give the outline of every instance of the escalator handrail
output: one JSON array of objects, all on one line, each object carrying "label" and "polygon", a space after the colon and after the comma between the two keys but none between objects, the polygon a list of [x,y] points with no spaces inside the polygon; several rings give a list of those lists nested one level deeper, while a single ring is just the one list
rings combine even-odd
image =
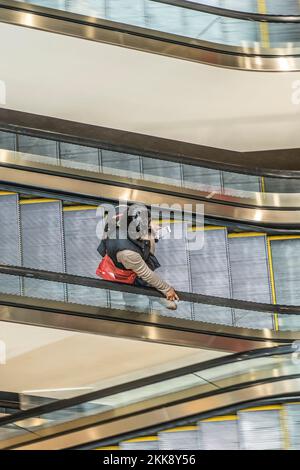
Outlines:
[{"label": "escalator handrail", "polygon": [[[140,287],[112,282],[100,279],[64,273],[41,270],[30,268],[0,264],[0,273],[3,274],[31,278],[60,283],[77,285],[82,286],[105,290],[110,290],[119,292],[123,292],[150,297],[160,298],[165,297],[161,293],[154,289],[145,287]],[[198,304],[203,304],[250,311],[272,313],[288,315],[300,315],[300,306],[295,306],[261,303],[250,301],[212,296],[201,294],[191,293],[178,291],[179,298],[182,301]]]},{"label": "escalator handrail", "polygon": [[61,410],[79,405],[91,401],[125,392],[146,386],[155,384],[166,380],[170,380],[181,376],[211,369],[227,365],[237,361],[242,362],[253,359],[268,357],[275,355],[281,356],[291,354],[296,351],[292,345],[285,345],[238,353],[186,366],[176,369],[140,379],[137,379],[127,383],[114,386],[105,389],[92,392],[66,399],[62,399],[27,410],[17,412],[12,416],[6,416],[0,419],[0,427],[22,420],[29,418],[33,418],[40,415]]},{"label": "escalator handrail", "polygon": [[219,7],[191,1],[181,0],[151,0],[157,3],[162,3],[181,8],[185,8],[188,9],[218,16],[231,18],[241,20],[260,22],[275,23],[280,23],[291,24],[300,23],[300,15],[265,14],[253,12],[234,10],[222,7]]}]

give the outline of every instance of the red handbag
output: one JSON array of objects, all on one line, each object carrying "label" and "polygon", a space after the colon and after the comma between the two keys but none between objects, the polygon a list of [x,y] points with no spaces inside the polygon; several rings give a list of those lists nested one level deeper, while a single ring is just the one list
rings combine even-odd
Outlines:
[{"label": "red handbag", "polygon": [[109,281],[123,283],[132,285],[135,282],[137,275],[131,270],[120,269],[116,267],[112,259],[107,255],[105,255],[99,265],[96,271],[96,274],[103,279]]}]

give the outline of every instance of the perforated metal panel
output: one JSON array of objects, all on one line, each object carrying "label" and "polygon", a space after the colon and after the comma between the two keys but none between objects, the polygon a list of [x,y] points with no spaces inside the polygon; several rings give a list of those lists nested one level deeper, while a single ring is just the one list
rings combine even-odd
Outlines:
[{"label": "perforated metal panel", "polygon": [[14,151],[16,148],[16,137],[14,133],[7,132],[3,131],[0,131],[0,149],[4,149]]},{"label": "perforated metal panel", "polygon": [[[204,243],[202,248],[198,250],[193,250],[189,252],[191,275],[192,292],[215,296],[230,298],[231,294],[229,272],[229,268],[227,246],[227,230],[224,228],[220,229],[204,230]],[[233,321],[231,309],[222,308],[206,305],[195,304],[194,309],[194,314],[195,320],[213,323],[229,324],[232,325]]]},{"label": "perforated metal panel", "polygon": [[238,413],[239,420],[238,423],[241,449],[248,450],[272,450],[283,449],[284,442],[281,424],[280,411],[279,409],[268,409],[270,410],[259,411],[261,410],[253,411],[242,411]]},{"label": "perforated metal panel", "polygon": [[[58,200],[53,202],[44,202],[28,203],[20,205],[22,242],[23,264],[26,267],[57,272],[64,272],[62,224],[61,204]],[[24,294],[29,296],[61,300],[64,300],[64,286],[60,283],[51,282],[34,279],[24,279]]]},{"label": "perforated metal panel", "polygon": [[[175,223],[170,223],[171,234],[169,238],[160,240],[156,245],[156,255],[161,265],[157,272],[161,277],[178,291],[191,292],[191,287],[189,271],[189,264],[186,235],[187,225],[181,222],[177,222]],[[162,304],[155,300],[154,300],[152,304],[153,311],[159,311],[165,315],[181,318],[192,319],[192,313],[190,304],[186,303],[179,303],[176,311],[167,310]]]},{"label": "perforated metal panel", "polygon": [[150,180],[152,181],[181,186],[181,166],[179,163],[161,160],[144,157],[142,157],[142,163],[143,175],[146,180]]},{"label": "perforated metal panel", "polygon": [[141,178],[141,164],[139,156],[131,155],[123,153],[110,151],[106,150],[101,150],[102,162],[102,171],[109,174],[134,178]]},{"label": "perforated metal panel", "polygon": [[133,442],[131,442],[125,441],[120,443],[120,449],[123,450],[158,450],[159,448],[159,443],[157,439],[153,440],[141,440]]},{"label": "perforated metal panel", "polygon": [[[101,259],[97,251],[97,248],[100,242],[97,237],[96,231],[98,220],[96,216],[96,209],[86,209],[82,208],[78,210],[67,210],[63,212],[65,242],[66,272],[70,274],[82,276],[92,277],[96,278],[96,270]],[[68,285],[67,291],[68,293],[68,299],[70,302],[81,303],[89,305],[103,306],[107,306],[107,292],[99,289],[92,289],[87,287],[74,285]]]},{"label": "perforated metal panel", "polygon": [[203,421],[198,424],[199,429],[200,441],[202,444],[202,450],[239,450],[239,442],[237,420],[236,418],[226,420],[222,420],[220,417],[220,420],[212,421]]},{"label": "perforated metal panel", "polygon": [[99,155],[100,151],[96,148],[88,147],[66,143],[60,142],[60,159],[62,166],[92,171],[99,172],[100,168],[100,162]]},{"label": "perforated metal panel", "polygon": [[[271,246],[276,298],[277,304],[295,305],[299,305],[300,299],[300,265],[299,261],[300,251],[300,239],[284,239],[278,240],[270,240]],[[300,325],[300,316],[290,316],[278,315],[279,330],[284,330],[299,329]]]},{"label": "perforated metal panel", "polygon": [[[251,236],[229,237],[228,241],[229,245],[230,263],[233,298],[238,299],[272,304],[272,298],[269,275],[267,245],[265,236]],[[235,310],[235,325],[240,327],[263,328],[273,328],[273,317],[271,313],[250,312],[241,310]]]},{"label": "perforated metal panel", "polygon": [[295,403],[296,404],[287,404],[283,406],[284,412],[284,421],[285,427],[287,434],[287,442],[290,450],[300,450],[300,405]]},{"label": "perforated metal panel", "polygon": [[[0,241],[1,239],[0,248],[0,263],[17,266],[21,264],[21,258],[19,234],[18,194],[6,195],[0,194]],[[0,274],[0,289],[2,293],[16,294],[20,294],[20,281],[18,277]]]},{"label": "perforated metal panel", "polygon": [[159,450],[196,450],[199,448],[198,443],[197,428],[187,430],[183,430],[177,429],[170,431],[161,432],[158,434],[159,442]]}]

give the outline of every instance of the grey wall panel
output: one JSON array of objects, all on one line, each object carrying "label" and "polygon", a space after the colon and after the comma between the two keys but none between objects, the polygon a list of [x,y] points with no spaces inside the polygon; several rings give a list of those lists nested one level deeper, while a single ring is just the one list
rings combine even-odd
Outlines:
[{"label": "grey wall panel", "polygon": [[239,450],[239,441],[237,419],[231,419],[233,420],[204,421],[199,423],[199,430],[200,440],[203,446],[203,450]]},{"label": "grey wall panel", "polygon": [[[247,237],[243,236],[241,237],[229,237],[228,241],[229,247],[231,277],[233,298],[257,302],[268,303],[272,303],[272,299],[269,275],[267,245],[265,236],[251,236]],[[272,314],[256,312],[247,312],[240,310],[235,310],[235,326],[246,327],[272,328],[273,324],[273,318]]]},{"label": "grey wall panel", "polygon": [[238,421],[240,440],[241,449],[246,450],[272,450],[283,449],[283,436],[280,418],[280,410],[274,409],[275,410],[257,411],[243,411],[238,413],[239,419]]},{"label": "grey wall panel", "polygon": [[[20,205],[21,222],[22,244],[23,266],[32,268],[51,271],[64,272],[63,236],[62,231],[62,223],[61,204],[58,200],[54,202],[49,202],[24,204]],[[64,287],[61,283],[49,282],[31,279],[24,279],[24,295],[61,300],[64,300]]]},{"label": "grey wall panel", "polygon": [[[0,241],[1,239],[0,248],[0,263],[17,266],[21,264],[21,256],[19,234],[18,194],[5,195],[0,193]],[[20,294],[20,281],[18,277],[0,274],[0,286],[1,292],[13,294]]]},{"label": "grey wall panel", "polygon": [[61,142],[59,146],[60,150],[60,161],[62,166],[98,172],[100,171],[100,162],[99,155],[100,151],[95,148],[87,147],[66,143]]},{"label": "grey wall panel", "polygon": [[[82,276],[92,277],[96,278],[96,270],[101,259],[97,251],[97,248],[100,242],[97,237],[96,231],[98,220],[96,216],[96,209],[94,210],[78,210],[64,211],[63,216],[64,225],[65,245],[66,269],[66,273]],[[68,301],[73,302],[85,303],[83,298],[86,297],[86,303],[93,305],[106,305],[107,301],[107,292],[97,289],[92,289],[82,287],[68,285]]]},{"label": "grey wall panel", "polygon": [[0,149],[10,150],[12,151],[16,150],[16,135],[13,133],[2,131],[0,131]]}]

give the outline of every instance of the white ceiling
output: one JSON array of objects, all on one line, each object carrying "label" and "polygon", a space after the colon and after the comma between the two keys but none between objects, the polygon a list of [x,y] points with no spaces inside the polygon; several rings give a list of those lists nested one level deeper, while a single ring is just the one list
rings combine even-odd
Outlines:
[{"label": "white ceiling", "polygon": [[70,390],[66,390],[62,392],[41,392],[41,390],[72,389],[83,387],[102,388],[167,370],[225,355],[221,352],[173,346],[141,341],[87,334],[82,334],[11,323],[0,322],[0,340],[6,342],[7,358],[6,364],[0,366],[0,390],[33,394],[35,389],[40,391],[36,394],[64,398],[78,392]]},{"label": "white ceiling", "polygon": [[300,105],[293,105],[291,99],[293,81],[300,79],[300,73],[258,73],[223,69],[85,40],[78,39],[0,23],[0,53],[1,57],[0,80],[6,81],[8,108],[132,131],[229,149],[247,150],[300,147],[299,123],[300,119]]}]

